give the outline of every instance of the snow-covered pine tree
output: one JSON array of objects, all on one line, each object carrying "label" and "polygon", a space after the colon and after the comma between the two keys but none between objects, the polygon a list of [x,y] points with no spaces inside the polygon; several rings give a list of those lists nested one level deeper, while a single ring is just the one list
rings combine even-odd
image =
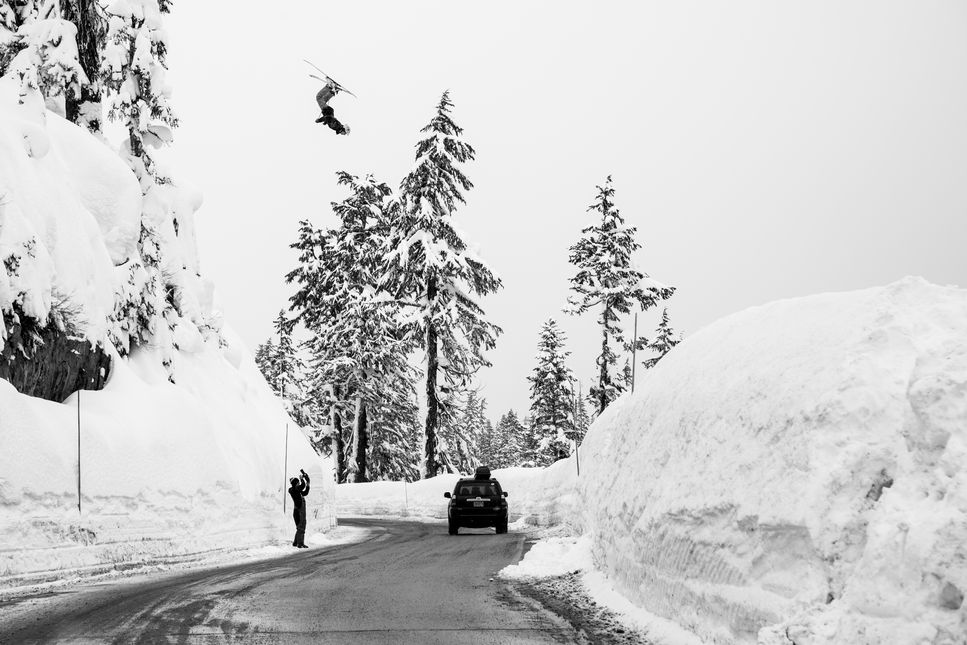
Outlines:
[{"label": "snow-covered pine tree", "polygon": [[159,147],[172,141],[171,129],[177,126],[177,120],[169,101],[171,93],[165,77],[166,72],[167,34],[163,25],[162,14],[169,12],[169,3],[164,0],[110,0],[105,9],[108,18],[105,49],[103,53],[101,70],[108,93],[108,114],[111,119],[122,122],[128,133],[126,148],[131,164],[146,190],[151,182],[166,183],[169,178],[159,174],[147,148]]},{"label": "snow-covered pine tree", "polygon": [[371,405],[371,444],[368,465],[369,479],[374,480],[413,481],[419,478],[419,461],[421,429],[415,384],[417,373],[395,374],[384,384],[384,394]]},{"label": "snow-covered pine tree", "polygon": [[489,322],[476,298],[494,292],[503,285],[483,261],[473,253],[452,224],[452,217],[458,203],[464,203],[463,192],[473,186],[459,166],[474,158],[474,149],[462,139],[463,130],[449,117],[453,104],[445,91],[436,108],[436,114],[421,131],[426,136],[416,145],[416,164],[401,183],[401,207],[392,223],[386,284],[396,298],[416,309],[411,318],[410,333],[425,351],[426,420],[422,470],[424,478],[436,475],[447,458],[439,452],[438,436],[441,426],[452,423],[456,393],[464,389],[472,376],[481,367],[490,365],[483,352],[494,347],[501,328]]},{"label": "snow-covered pine tree", "polygon": [[489,418],[484,418],[483,423],[483,428],[477,442],[477,459],[480,464],[490,466],[492,469],[497,467],[493,465],[495,462],[494,450],[496,443],[496,439],[495,434],[496,430],[493,424]]},{"label": "snow-covered pine tree", "polygon": [[107,21],[98,0],[61,0],[61,7],[64,19],[69,21],[76,27],[76,42],[79,64],[88,80],[87,84],[82,84],[78,92],[76,87],[69,87],[66,94],[65,109],[67,119],[96,133],[101,131],[102,113],[101,52],[105,49],[107,34]]},{"label": "snow-covered pine tree", "polygon": [[530,413],[535,441],[533,459],[537,465],[548,465],[570,454],[568,438],[574,431],[573,394],[571,389],[572,373],[565,361],[570,354],[565,348],[566,336],[553,319],[549,319],[541,329],[538,345],[537,364],[528,378],[531,385],[531,402]]},{"label": "snow-covered pine tree", "polygon": [[[107,100],[109,118],[122,123],[128,134],[121,153],[136,175],[144,193],[141,234],[138,244],[138,254],[127,263],[129,275],[127,287],[117,294],[113,319],[121,321],[111,333],[115,345],[124,348],[149,336],[169,357],[163,361],[171,369],[171,352],[173,345],[169,334],[157,324],[157,320],[173,321],[179,318],[177,284],[169,284],[158,263],[151,260],[152,248],[157,246],[158,228],[169,214],[170,204],[162,184],[171,184],[171,178],[160,172],[148,151],[148,147],[159,147],[171,141],[171,130],[177,123],[168,101],[171,91],[165,80],[166,33],[161,15],[168,12],[169,4],[160,0],[105,0],[103,7],[107,20],[105,42],[100,61],[100,75]],[[162,297],[151,318],[135,326],[125,325],[126,313],[132,309],[143,309],[141,303],[153,300],[157,291],[170,297]]]},{"label": "snow-covered pine tree", "polygon": [[56,107],[60,99],[69,91],[80,91],[80,87],[88,83],[88,79],[79,62],[76,41],[76,26],[61,17],[59,0],[39,0],[28,2],[15,2],[13,7],[3,17],[5,24],[16,24],[16,33],[0,46],[11,53],[16,52],[9,64],[9,69],[20,81],[21,103],[25,102],[29,93],[39,91],[49,107]]},{"label": "snow-covered pine tree", "polygon": [[480,398],[476,390],[470,388],[465,394],[452,423],[441,426],[440,433],[441,452],[449,457],[449,462],[453,472],[468,474],[473,472],[476,467],[482,463],[479,459],[480,441],[486,429],[486,400]]},{"label": "snow-covered pine tree", "polygon": [[276,380],[270,382],[273,388],[283,399],[291,412],[296,409],[304,398],[304,393],[301,386],[305,369],[304,363],[298,352],[292,336],[294,321],[287,317],[284,310],[280,310],[273,323],[273,329],[278,340],[275,346]]},{"label": "snow-covered pine tree", "polygon": [[577,397],[577,406],[576,417],[574,427],[574,434],[570,438],[580,445],[583,439],[586,434],[590,424],[590,418],[585,401],[582,397]]},{"label": "snow-covered pine tree", "polygon": [[[405,385],[415,380],[414,370],[406,361],[412,345],[400,322],[400,305],[376,284],[383,264],[384,240],[392,207],[390,187],[369,177],[361,181],[348,173],[339,173],[338,183],[351,189],[349,197],[331,206],[341,223],[337,229],[319,230],[307,222],[301,222],[298,241],[291,245],[300,251],[300,265],[287,275],[287,281],[299,285],[291,300],[291,310],[312,335],[307,343],[311,356],[313,392],[328,392],[338,416],[352,415],[351,455],[347,457],[347,470],[353,481],[368,481],[367,461],[372,452],[371,440],[378,436],[390,442],[405,435],[415,403],[412,388]],[[408,464],[387,465],[386,458],[410,460],[409,452],[384,446],[380,450],[382,470],[405,472]]]},{"label": "snow-covered pine tree", "polygon": [[254,357],[256,365],[268,384],[272,385],[280,380],[279,371],[279,367],[277,359],[277,349],[273,339],[269,338],[268,340],[258,345]]},{"label": "snow-covered pine tree", "polygon": [[524,461],[521,454],[521,447],[524,439],[525,429],[514,410],[508,410],[500,419],[494,431],[494,436],[492,448],[491,468],[502,468],[518,466]]},{"label": "snow-covered pine tree", "polygon": [[166,305],[161,266],[161,252],[156,233],[142,221],[141,231],[138,244],[139,254],[127,263],[127,280],[121,284],[115,298],[115,308],[109,317],[108,336],[121,356],[125,356],[135,347],[147,344],[158,328],[159,322],[163,322],[163,315]]},{"label": "snow-covered pine tree", "polygon": [[0,0],[0,76],[5,75],[9,69],[11,61],[23,47],[17,36],[18,28],[31,17],[36,8],[34,0]]},{"label": "snow-covered pine tree", "polygon": [[677,338],[670,324],[667,307],[662,312],[662,318],[657,328],[655,339],[645,347],[653,352],[653,356],[643,362],[644,368],[649,369],[653,367],[674,347],[680,342],[680,338]]},{"label": "snow-covered pine tree", "polygon": [[636,305],[643,311],[670,297],[675,288],[662,285],[635,267],[631,255],[642,246],[635,239],[637,229],[626,225],[613,201],[614,191],[610,175],[603,186],[598,186],[597,198],[588,209],[599,217],[599,221],[583,230],[581,239],[570,248],[570,262],[579,270],[570,281],[574,295],[568,298],[570,314],[579,315],[595,308],[601,308],[598,320],[602,334],[601,351],[596,360],[599,374],[597,383],[589,393],[596,403],[596,413],[600,414],[624,389],[620,374],[615,374],[618,357],[615,347],[630,349],[631,343],[642,345],[639,338],[627,343],[620,322],[622,316],[629,314]]}]

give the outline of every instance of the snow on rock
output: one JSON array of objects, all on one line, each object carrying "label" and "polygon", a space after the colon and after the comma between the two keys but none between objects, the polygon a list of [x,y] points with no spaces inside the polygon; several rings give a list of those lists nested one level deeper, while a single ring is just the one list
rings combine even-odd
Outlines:
[{"label": "snow on rock", "polygon": [[625,595],[649,611],[673,620],[714,643],[812,644],[817,643],[965,643],[967,617],[963,596],[967,588],[967,291],[908,278],[885,287],[780,301],[734,314],[691,336],[644,376],[634,395],[617,400],[594,424],[582,447],[580,489],[596,563]]}]

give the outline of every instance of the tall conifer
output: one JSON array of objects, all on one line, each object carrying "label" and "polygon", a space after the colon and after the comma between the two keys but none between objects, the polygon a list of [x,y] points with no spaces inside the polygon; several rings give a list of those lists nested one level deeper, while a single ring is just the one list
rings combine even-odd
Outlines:
[{"label": "tall conifer", "polygon": [[642,312],[672,295],[674,288],[662,285],[635,267],[631,256],[642,246],[634,239],[638,229],[626,225],[614,203],[614,190],[609,176],[604,185],[597,187],[598,193],[595,200],[588,209],[597,218],[596,222],[582,231],[582,236],[570,249],[570,261],[578,270],[570,281],[573,294],[569,299],[569,313],[579,315],[593,309],[599,310],[598,321],[601,331],[601,350],[597,358],[598,380],[589,393],[596,403],[596,413],[600,414],[625,388],[623,374],[617,371],[618,354],[616,350],[629,350],[632,343],[643,346],[642,338],[627,341],[621,324],[622,316],[628,315],[636,305]]},{"label": "tall conifer", "polygon": [[401,183],[401,207],[392,225],[387,283],[396,298],[412,309],[410,331],[424,351],[426,414],[422,471],[424,478],[436,475],[451,459],[439,449],[440,428],[453,423],[458,393],[464,390],[475,372],[481,367],[490,365],[483,352],[493,348],[500,328],[488,321],[476,298],[496,291],[502,284],[487,265],[472,252],[452,222],[453,214],[472,184],[461,169],[462,164],[474,158],[474,149],[462,139],[463,130],[449,116],[454,105],[445,91],[429,124],[420,131],[426,136],[416,145],[416,164]]}]

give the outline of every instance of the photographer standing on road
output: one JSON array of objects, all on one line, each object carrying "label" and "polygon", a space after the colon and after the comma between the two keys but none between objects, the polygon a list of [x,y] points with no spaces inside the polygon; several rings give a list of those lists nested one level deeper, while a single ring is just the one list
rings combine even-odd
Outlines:
[{"label": "photographer standing on road", "polygon": [[288,491],[292,498],[294,503],[293,516],[296,526],[296,531],[293,546],[300,548],[308,548],[304,543],[307,520],[306,510],[306,506],[304,498],[309,493],[310,487],[310,479],[308,475],[304,470],[300,469],[301,479],[293,477],[290,481],[291,485]]}]

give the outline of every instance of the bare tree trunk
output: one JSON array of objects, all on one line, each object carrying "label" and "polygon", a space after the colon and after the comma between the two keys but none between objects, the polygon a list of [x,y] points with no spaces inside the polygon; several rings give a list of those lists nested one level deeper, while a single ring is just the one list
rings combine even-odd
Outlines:
[{"label": "bare tree trunk", "polygon": [[607,310],[607,308],[603,316],[604,322],[602,330],[602,351],[599,360],[599,371],[598,414],[602,414],[608,404],[607,395],[608,386],[610,385],[610,379],[607,356],[608,352]]},{"label": "bare tree trunk", "polygon": [[106,30],[103,19],[98,12],[95,0],[66,0],[61,3],[63,18],[73,23],[77,30],[78,61],[89,82],[81,87],[79,97],[73,89],[68,89],[65,99],[66,116],[71,122],[85,126],[92,132],[101,132],[101,102],[99,77],[100,55]]},{"label": "bare tree trunk", "polygon": [[356,408],[354,440],[354,460],[355,462],[354,483],[360,483],[369,481],[366,473],[367,467],[366,453],[368,446],[368,437],[367,416],[365,403],[359,398]]},{"label": "bare tree trunk", "polygon": [[341,419],[334,405],[331,416],[334,433],[336,464],[336,483],[345,483],[346,476],[345,463],[345,445]]},{"label": "bare tree trunk", "polygon": [[[427,328],[426,336],[427,348],[427,372],[426,379],[427,413],[425,431],[425,448],[423,474],[424,478],[429,478],[437,475],[439,466],[436,459],[437,445],[437,432],[439,424],[439,404],[437,394],[438,349],[437,345],[438,341],[436,331],[431,321]],[[429,276],[427,284],[427,296],[428,302],[432,303],[436,296],[436,276]]]}]

